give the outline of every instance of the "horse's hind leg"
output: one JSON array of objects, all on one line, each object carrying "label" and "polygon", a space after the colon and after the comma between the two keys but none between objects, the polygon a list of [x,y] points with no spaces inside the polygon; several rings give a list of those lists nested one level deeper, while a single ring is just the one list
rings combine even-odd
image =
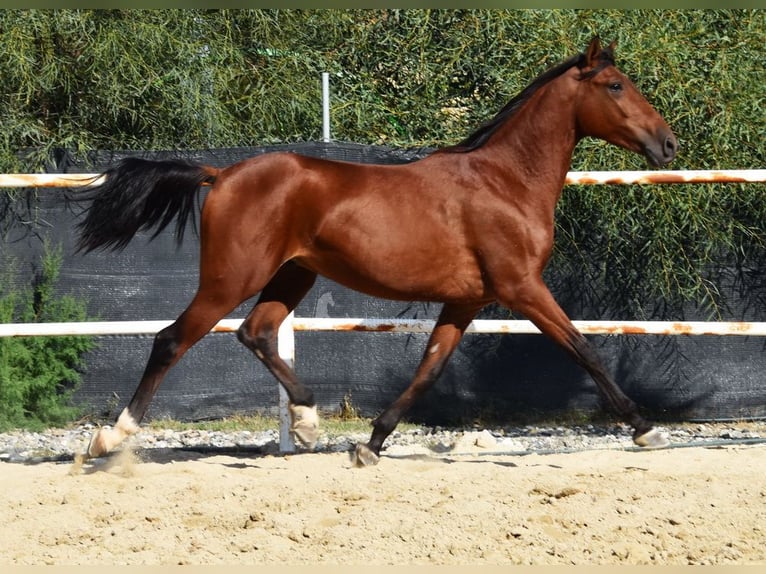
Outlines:
[{"label": "horse's hind leg", "polygon": [[185,352],[208,332],[221,319],[243,300],[254,293],[243,296],[228,289],[223,284],[201,285],[195,297],[187,308],[174,323],[159,332],[154,339],[152,350],[140,382],[130,402],[120,415],[113,428],[103,427],[93,435],[87,450],[87,457],[98,457],[106,454],[118,445],[128,436],[136,433],[139,425],[164,377],[169,369],[178,362]]},{"label": "horse's hind leg", "polygon": [[436,381],[442,372],[450,357],[476,313],[481,309],[482,305],[457,305],[445,304],[428,342],[422,359],[411,384],[392,405],[373,421],[373,430],[370,440],[366,445],[358,444],[353,454],[353,460],[357,466],[366,466],[378,463],[381,448],[385,440],[395,428],[403,415]]},{"label": "horse's hind leg", "polygon": [[237,331],[237,338],[259,358],[284,388],[290,400],[291,433],[301,444],[310,449],[315,446],[318,434],[318,416],[313,393],[299,381],[293,369],[279,356],[277,340],[279,327],[291,311],[296,307],[311,288],[316,278],[315,273],[289,262],[283,265],[262,291],[257,304]]}]

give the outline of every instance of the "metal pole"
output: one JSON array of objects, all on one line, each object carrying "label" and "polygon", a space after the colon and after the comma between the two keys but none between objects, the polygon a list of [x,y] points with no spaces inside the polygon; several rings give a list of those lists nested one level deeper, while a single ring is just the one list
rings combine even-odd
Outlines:
[{"label": "metal pole", "polygon": [[322,94],[323,116],[323,142],[330,142],[330,105],[329,76],[329,72],[322,72]]},{"label": "metal pole", "polygon": [[[285,453],[291,453],[296,451],[295,444],[290,430],[291,424],[289,412],[289,398],[283,386],[278,383],[279,395],[279,442],[280,452]],[[293,322],[294,314],[291,312],[281,325],[278,332],[278,352],[280,356],[287,364],[290,368],[294,368],[295,350],[295,340],[293,326]]]}]

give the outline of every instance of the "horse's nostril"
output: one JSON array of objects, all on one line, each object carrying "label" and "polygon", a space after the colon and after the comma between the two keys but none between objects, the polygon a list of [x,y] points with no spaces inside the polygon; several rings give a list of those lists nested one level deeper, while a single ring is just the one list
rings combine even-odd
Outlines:
[{"label": "horse's nostril", "polygon": [[665,140],[664,146],[664,150],[667,156],[671,156],[675,155],[677,148],[677,142],[673,136],[667,136]]}]

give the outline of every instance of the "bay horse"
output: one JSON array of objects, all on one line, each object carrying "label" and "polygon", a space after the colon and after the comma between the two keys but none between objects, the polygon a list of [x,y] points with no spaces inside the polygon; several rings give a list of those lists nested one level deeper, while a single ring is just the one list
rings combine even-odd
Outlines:
[{"label": "bay horse", "polygon": [[619,389],[592,348],[554,299],[541,277],[554,242],[554,213],[577,142],[585,137],[598,138],[644,156],[655,168],[669,163],[677,153],[677,141],[669,126],[614,63],[615,42],[604,48],[596,35],[585,50],[543,73],[481,127],[462,141],[406,165],[370,165],[313,158],[285,152],[267,153],[220,169],[177,160],[157,161],[129,158],[104,172],[105,183],[91,192],[84,219],[79,224],[78,251],[124,248],[139,230],[156,229],[155,236],[173,221],[179,242],[190,219],[193,223],[201,185],[212,185],[201,209],[199,283],[195,297],[174,323],[157,334],[138,389],[113,426],[104,426],[93,434],[85,458],[103,456],[136,431],[167,371],[224,316],[258,293],[259,299],[236,333],[239,340],[262,361],[289,396],[293,437],[310,449],[317,441],[319,420],[312,391],[301,383],[277,352],[277,328],[310,290],[318,274],[361,293],[393,300],[442,302],[443,307],[409,387],[372,422],[371,438],[351,453],[358,465],[377,464],[383,443],[409,408],[434,384],[471,321],[482,307],[494,302],[523,314],[589,373],[610,407],[633,428],[634,443],[654,449],[667,445],[667,438],[642,417],[636,404]]}]

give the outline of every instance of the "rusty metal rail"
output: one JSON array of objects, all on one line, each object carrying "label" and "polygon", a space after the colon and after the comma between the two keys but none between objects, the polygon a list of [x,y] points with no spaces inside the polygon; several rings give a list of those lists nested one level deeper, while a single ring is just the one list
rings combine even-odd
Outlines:
[{"label": "rusty metal rail", "polygon": [[[572,322],[581,333],[589,335],[675,335],[766,336],[766,322],[714,322],[692,321],[642,321],[576,320]],[[171,324],[171,320],[152,321],[116,321],[68,323],[20,323],[0,324],[0,337],[55,336],[74,336],[79,335],[98,336],[124,334],[155,334]],[[294,332],[315,331],[414,333],[431,333],[436,321],[413,319],[337,318],[308,318],[289,316],[284,326]],[[468,334],[540,334],[539,330],[528,320],[474,320],[467,329]],[[234,332],[240,325],[243,319],[224,319],[217,324],[210,332],[219,333]]]},{"label": "rusty metal rail", "polygon": [[17,188],[38,187],[61,188],[90,187],[100,186],[103,182],[101,174],[73,174],[69,175],[55,174],[17,174],[0,174],[0,187],[5,188]]},{"label": "rusty metal rail", "polygon": [[[565,182],[566,185],[619,184],[639,184],[643,185],[658,184],[701,183],[755,183],[766,182],[766,169],[737,169],[735,170],[658,170],[636,171],[578,171],[568,172]],[[103,183],[102,173],[83,174],[0,174],[0,188],[50,187],[61,188],[95,187]]]},{"label": "rusty metal rail", "polygon": [[607,185],[624,184],[648,184],[711,183],[753,183],[766,182],[766,169],[745,169],[741,170],[662,170],[640,171],[623,171],[617,172],[603,171],[581,172],[569,172],[564,183],[568,185],[576,184],[580,185],[597,184]]}]

